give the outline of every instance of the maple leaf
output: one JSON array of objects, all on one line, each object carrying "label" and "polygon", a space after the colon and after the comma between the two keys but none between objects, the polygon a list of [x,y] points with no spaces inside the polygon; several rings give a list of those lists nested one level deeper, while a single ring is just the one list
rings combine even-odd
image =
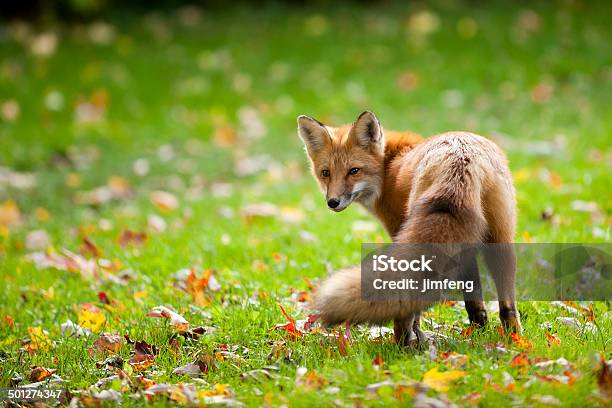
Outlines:
[{"label": "maple leaf", "polygon": [[523,336],[516,333],[510,333],[511,338],[514,343],[516,344],[519,349],[531,349],[533,346],[533,344]]},{"label": "maple leaf", "polygon": [[464,371],[454,370],[440,372],[437,367],[435,367],[426,372],[424,375],[422,382],[430,387],[435,390],[440,392],[444,392],[448,391],[449,387],[449,383],[462,377],[466,374]]},{"label": "maple leaf", "polygon": [[288,321],[287,323],[283,324],[278,324],[273,327],[273,329],[281,329],[287,332],[290,338],[293,340],[303,336],[303,333],[298,330],[296,324],[296,320],[290,316],[279,303],[279,307],[282,313]]},{"label": "maple leaf", "polygon": [[89,329],[94,332],[99,331],[105,323],[106,319],[104,315],[100,309],[94,305],[89,303],[81,305],[78,315],[78,325],[84,328]]}]

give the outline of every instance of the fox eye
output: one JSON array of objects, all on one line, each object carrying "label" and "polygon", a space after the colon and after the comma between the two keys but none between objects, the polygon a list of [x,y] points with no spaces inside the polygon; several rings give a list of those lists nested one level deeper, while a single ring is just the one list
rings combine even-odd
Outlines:
[{"label": "fox eye", "polygon": [[360,169],[361,168],[351,168],[349,171],[349,175],[354,175],[358,173]]},{"label": "fox eye", "polygon": [[329,177],[330,175],[330,171],[326,169],[324,169],[323,171],[322,169],[321,175],[324,177]]}]

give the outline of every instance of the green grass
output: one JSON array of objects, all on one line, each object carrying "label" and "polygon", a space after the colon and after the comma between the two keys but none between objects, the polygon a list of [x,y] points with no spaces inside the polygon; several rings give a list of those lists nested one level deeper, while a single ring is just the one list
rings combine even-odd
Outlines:
[{"label": "green grass", "polygon": [[[105,17],[117,34],[108,45],[92,44],[86,24],[28,25],[22,41],[23,25],[7,24],[0,29],[0,71],[0,164],[15,171],[35,173],[37,185],[29,190],[0,185],[0,202],[14,201],[21,212],[21,222],[0,228],[1,314],[13,316],[15,325],[0,324],[0,385],[7,386],[14,375],[28,376],[31,364],[54,368],[70,390],[84,390],[109,374],[94,365],[105,357],[88,353],[98,335],[82,338],[62,336],[59,325],[68,319],[76,322],[80,303],[95,303],[107,317],[103,332],[124,334],[160,347],[156,363],[143,374],[161,384],[192,381],[171,372],[201,352],[211,354],[223,343],[249,348],[242,363],[220,360],[197,387],[207,389],[216,384],[228,384],[236,399],[248,405],[331,405],[336,401],[372,405],[411,404],[407,393],[402,401],[387,387],[372,397],[365,386],[382,381],[421,381],[429,368],[449,366],[432,359],[431,351],[419,352],[398,348],[391,340],[369,341],[364,328],[353,329],[354,343],[343,357],[335,339],[314,333],[285,344],[293,352],[291,361],[269,361],[272,344],[287,337],[273,325],[285,322],[277,303],[299,320],[307,315],[290,296],[333,269],[358,262],[361,242],[388,240],[380,226],[373,232],[352,231],[354,220],[374,220],[357,206],[337,215],[328,211],[308,171],[306,159],[296,133],[296,116],[305,113],[332,124],[351,122],[362,109],[374,109],[386,129],[408,129],[427,135],[462,128],[493,138],[506,149],[515,178],[520,212],[516,240],[538,242],[605,242],[610,240],[611,88],[610,6],[604,2],[535,4],[531,12],[493,1],[473,9],[455,0],[431,6],[338,6],[320,10],[280,6],[204,11],[197,26],[185,26],[174,11],[146,15],[118,11]],[[491,327],[467,339],[459,333],[467,324],[467,314],[458,306],[436,306],[426,313],[448,339],[436,342],[435,349],[468,355],[466,374],[443,393],[460,406],[465,396],[478,391],[483,406],[538,404],[540,396],[553,395],[566,406],[597,404],[596,366],[600,353],[610,359],[611,316],[608,303],[594,303],[596,330],[589,334],[564,325],[555,318],[573,314],[549,303],[521,302],[525,337],[533,343],[529,358],[567,358],[577,379],[569,386],[542,381],[546,369],[511,367],[517,346],[497,333],[498,317],[490,312]],[[119,261],[134,277],[124,286],[102,278],[84,279],[77,273],[38,267],[26,259],[25,236],[38,228],[51,236],[51,254],[67,249],[77,253],[86,235],[102,252],[101,258]],[[212,269],[222,289],[210,295],[211,305],[193,308],[191,295],[175,287],[174,273],[188,267]],[[169,304],[194,326],[215,326],[217,330],[185,344],[175,356],[168,342],[173,330],[166,320],[144,316],[152,307]],[[129,182],[131,196],[94,206],[77,203],[78,193],[104,185],[115,175]],[[303,213],[298,223],[267,216],[249,223],[239,214],[246,205],[265,201]],[[30,326],[45,328],[56,347],[33,355],[21,351]],[[47,58],[32,55],[28,38],[42,30],[57,34],[57,49]],[[302,366],[317,372],[337,393],[310,390],[296,383],[296,369]],[[247,138],[238,112],[252,109],[266,127],[260,139]],[[171,191],[179,200],[179,209],[163,214],[148,198],[153,190]],[[96,93],[102,116],[97,121],[82,124],[75,113]],[[148,233],[146,245],[122,248],[116,239],[127,228]],[[236,173],[235,164],[262,155],[265,169],[242,177]],[[273,364],[279,367],[274,379],[244,380],[239,374]],[[237,130],[239,140],[227,148],[215,142],[215,132],[222,126]],[[161,215],[169,228],[158,234],[146,225],[150,215]],[[119,310],[105,309],[96,294],[102,291],[125,306]],[[151,169],[145,177],[134,174],[133,162],[147,158]],[[215,195],[212,187],[221,181],[234,187],[229,196]],[[562,346],[548,346],[545,326],[558,336]],[[98,157],[78,163],[81,153],[93,145]],[[19,104],[19,115],[11,120],[6,101]],[[431,27],[431,15],[437,23],[430,34],[417,34],[414,29]],[[385,367],[376,371],[370,362],[381,354]],[[63,103],[53,109],[53,91],[62,95]],[[507,353],[485,347],[502,341]],[[120,353],[127,361],[133,348],[125,344]],[[171,148],[175,155],[166,162],[161,156]],[[410,18],[427,9],[423,22]],[[125,392],[124,403],[139,404],[143,399],[130,400]],[[589,211],[579,211],[580,202],[590,203]],[[511,375],[515,388],[503,388]],[[49,218],[35,216],[44,207]]]}]

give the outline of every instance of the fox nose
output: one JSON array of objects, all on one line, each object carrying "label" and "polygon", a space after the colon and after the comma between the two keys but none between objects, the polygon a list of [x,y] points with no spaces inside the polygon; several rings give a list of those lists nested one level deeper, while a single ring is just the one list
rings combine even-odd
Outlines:
[{"label": "fox nose", "polygon": [[340,205],[340,200],[336,198],[332,198],[327,201],[328,207],[333,209],[337,207],[338,207],[339,203]]}]

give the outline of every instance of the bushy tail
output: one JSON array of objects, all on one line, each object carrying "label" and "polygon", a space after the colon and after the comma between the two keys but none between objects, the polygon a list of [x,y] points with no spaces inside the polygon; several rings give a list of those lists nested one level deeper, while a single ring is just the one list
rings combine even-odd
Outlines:
[{"label": "bushy tail", "polygon": [[361,294],[361,274],[359,265],[337,271],[322,283],[315,293],[312,307],[319,312],[319,319],[323,325],[331,325],[343,323],[384,323],[394,318],[406,317],[413,312],[426,308],[431,302],[417,301],[410,302],[402,301],[391,301],[387,302],[375,301],[363,301]]}]

